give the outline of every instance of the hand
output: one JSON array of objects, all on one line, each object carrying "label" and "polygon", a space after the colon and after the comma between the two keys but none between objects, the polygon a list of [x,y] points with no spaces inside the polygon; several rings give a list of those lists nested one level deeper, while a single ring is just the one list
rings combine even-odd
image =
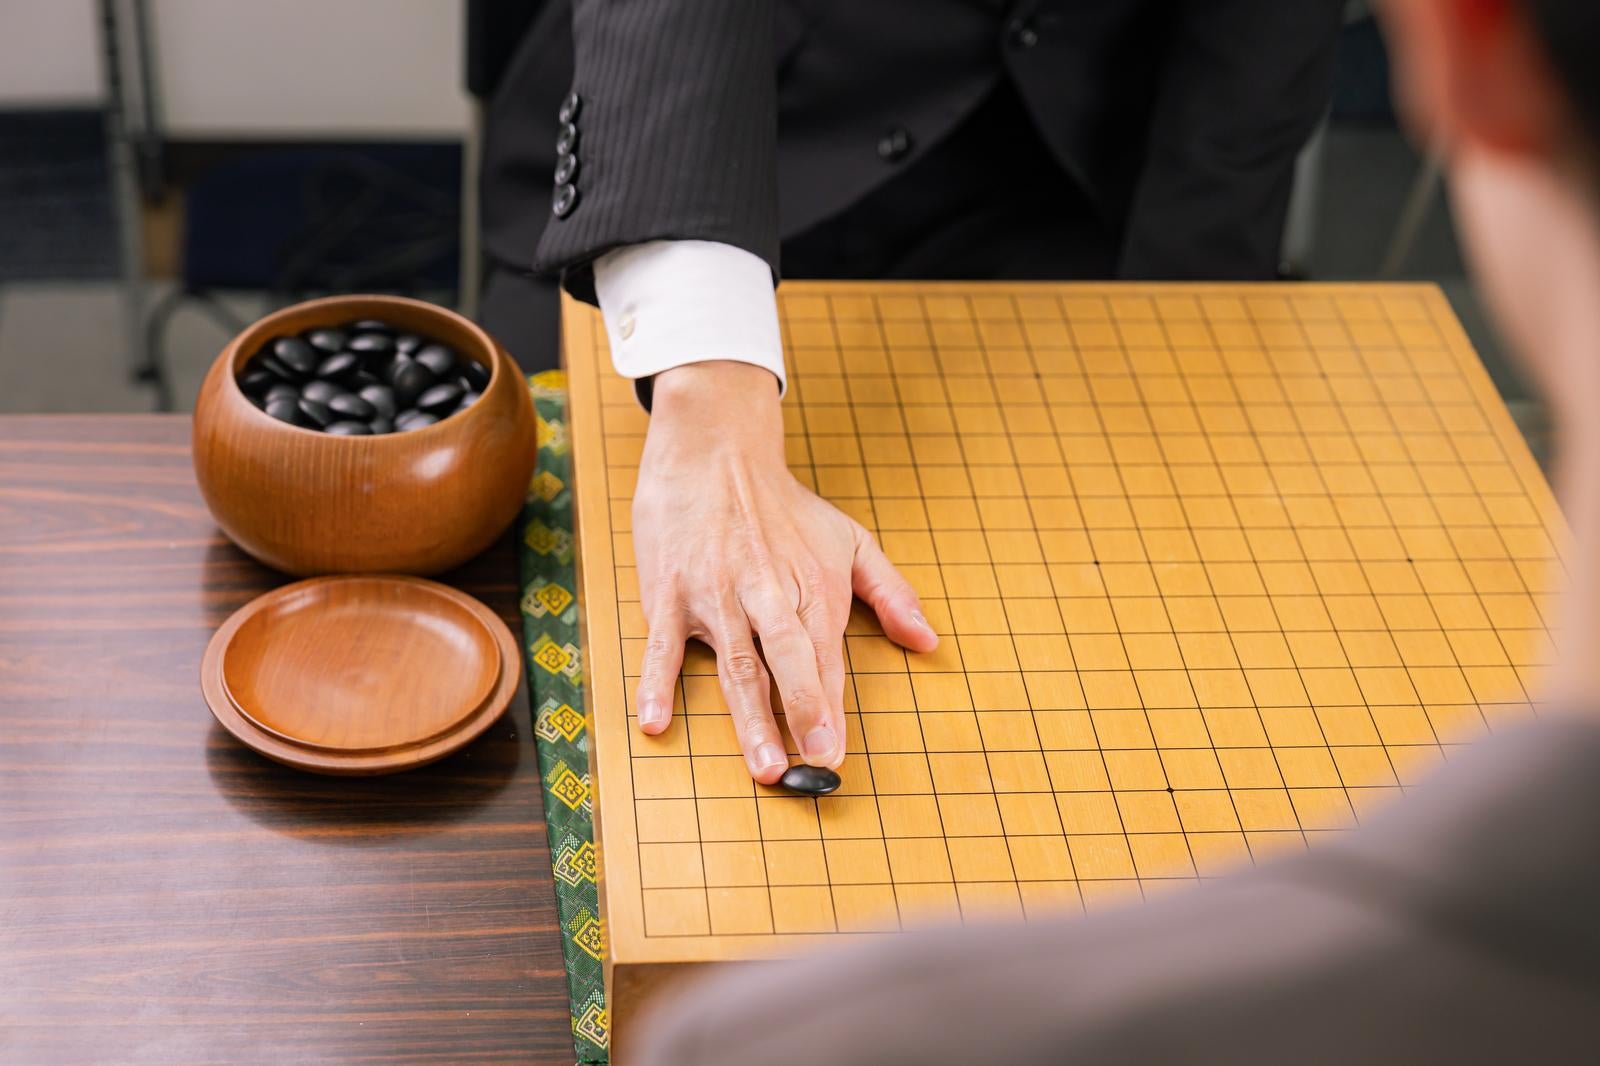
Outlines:
[{"label": "hand", "polygon": [[660,374],[654,381],[653,411],[633,503],[633,528],[642,605],[649,628],[637,696],[639,728],[656,735],[668,728],[686,640],[697,637],[716,652],[719,678],[752,778],[770,785],[789,764],[769,699],[769,668],[802,758],[811,765],[838,767],[845,757],[843,634],[854,593],[873,609],[889,638],[915,651],[930,651],[938,644],[913,591],[862,526],[802,486],[786,468],[779,396],[770,372],[747,364],[715,362],[686,365]]},{"label": "hand", "polygon": [[1451,190],[1454,209],[1479,287],[1501,331],[1537,381],[1565,436],[1591,440],[1600,434],[1600,423],[1592,412],[1593,397],[1600,393],[1600,362],[1594,348],[1600,336],[1600,307],[1593,295],[1600,287],[1600,218],[1594,209],[1588,170],[1575,174],[1532,160],[1497,155],[1468,146],[1457,151],[1451,165]]},{"label": "hand", "polygon": [[1591,169],[1490,153],[1468,146],[1458,151],[1451,165],[1451,188],[1456,217],[1480,289],[1502,334],[1538,383],[1550,410],[1558,446],[1555,479],[1571,539],[1552,575],[1565,587],[1557,643],[1561,651],[1532,694],[1547,710],[1600,707],[1600,421],[1593,409],[1593,398],[1600,393],[1600,308],[1593,295],[1600,287],[1600,215],[1594,206]]}]

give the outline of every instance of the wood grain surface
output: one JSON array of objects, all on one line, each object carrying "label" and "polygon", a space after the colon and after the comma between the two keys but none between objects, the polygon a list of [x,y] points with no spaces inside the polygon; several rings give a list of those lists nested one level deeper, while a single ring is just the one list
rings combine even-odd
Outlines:
[{"label": "wood grain surface", "polygon": [[[202,699],[197,672],[209,636],[234,609],[285,579],[253,563],[220,536],[192,482],[186,419],[155,417],[0,418],[0,1063],[572,1062],[572,1046],[551,876],[525,693],[519,693],[508,715],[467,750],[423,770],[384,779],[337,779],[302,774],[255,756],[215,724]],[[517,630],[516,562],[509,537],[445,581],[479,597]]]}]

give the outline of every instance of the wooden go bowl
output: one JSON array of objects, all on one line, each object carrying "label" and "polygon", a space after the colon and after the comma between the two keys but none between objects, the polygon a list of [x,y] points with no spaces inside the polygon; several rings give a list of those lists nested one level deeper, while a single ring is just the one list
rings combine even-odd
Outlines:
[{"label": "wooden go bowl", "polygon": [[[536,460],[536,419],[525,379],[516,364],[484,330],[450,310],[420,301],[394,296],[352,295],[323,298],[286,307],[259,320],[233,339],[215,360],[200,390],[193,422],[193,455],[196,476],[205,501],[222,530],[245,551],[270,566],[292,574],[391,572],[425,575],[451,569],[487,548],[519,513]],[[240,370],[271,338],[374,317],[440,341],[492,370],[491,382],[472,406],[421,430],[363,437],[327,435],[277,421],[253,405],[237,384]]]}]

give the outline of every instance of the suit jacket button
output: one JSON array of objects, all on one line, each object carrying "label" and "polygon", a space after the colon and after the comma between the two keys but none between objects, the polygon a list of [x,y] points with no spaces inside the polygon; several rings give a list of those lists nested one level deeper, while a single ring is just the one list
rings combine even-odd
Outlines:
[{"label": "suit jacket button", "polygon": [[564,218],[571,214],[578,202],[578,192],[575,186],[569,183],[558,186],[555,190],[552,205],[552,213],[558,218]]},{"label": "suit jacket button", "polygon": [[574,151],[578,142],[578,130],[574,123],[569,121],[562,125],[556,144],[557,154],[568,154]]},{"label": "suit jacket button", "polygon": [[894,163],[903,159],[912,151],[913,141],[908,131],[901,127],[895,127],[883,135],[878,142],[877,149],[879,155],[885,162]]},{"label": "suit jacket button", "polygon": [[558,118],[561,123],[569,123],[574,121],[578,115],[582,104],[582,98],[575,92],[570,92],[561,104],[558,114]]},{"label": "suit jacket button", "polygon": [[555,170],[554,179],[555,184],[559,186],[571,183],[574,179],[578,170],[578,161],[575,155],[571,153],[563,153],[558,157],[557,166]]}]

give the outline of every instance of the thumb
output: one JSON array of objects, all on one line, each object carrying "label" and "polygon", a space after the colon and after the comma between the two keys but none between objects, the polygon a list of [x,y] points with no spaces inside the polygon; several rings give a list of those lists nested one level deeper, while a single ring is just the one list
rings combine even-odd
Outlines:
[{"label": "thumb", "polygon": [[866,530],[858,528],[852,570],[852,585],[854,594],[872,608],[887,635],[898,644],[914,651],[930,652],[938,645],[938,638],[921,612],[919,599],[909,582],[902,576]]}]

